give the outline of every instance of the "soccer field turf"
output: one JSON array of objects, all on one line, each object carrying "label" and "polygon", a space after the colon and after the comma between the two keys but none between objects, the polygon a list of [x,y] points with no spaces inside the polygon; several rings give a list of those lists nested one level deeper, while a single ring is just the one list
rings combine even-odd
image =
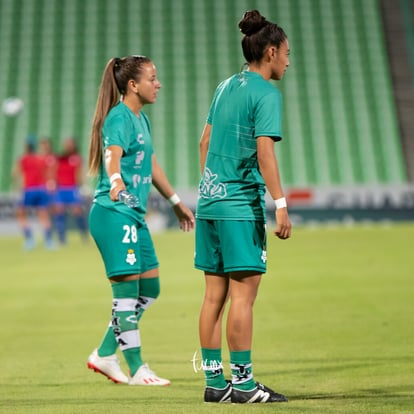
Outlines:
[{"label": "soccer field turf", "polygon": [[[114,384],[86,368],[87,357],[100,340],[110,316],[111,294],[101,260],[93,242],[82,244],[76,234],[71,234],[69,246],[52,252],[39,248],[29,253],[22,252],[20,238],[0,238],[1,260],[1,282],[0,299],[2,339],[0,343],[0,413],[209,413],[262,413],[266,412],[295,413],[414,413],[414,224],[369,227],[296,229],[288,242],[268,237],[268,274],[264,277],[255,307],[253,359],[255,378],[289,397],[289,404],[207,405],[202,402],[204,383],[202,372],[194,373],[191,359],[198,348],[198,315],[203,293],[202,273],[193,269],[193,234],[184,234],[173,231],[155,235],[154,239],[161,264],[162,291],[159,299],[144,316],[140,324],[144,358],[158,375],[171,379],[173,385],[164,388],[134,387]],[[223,347],[224,365],[228,377],[229,373],[227,347]]]}]

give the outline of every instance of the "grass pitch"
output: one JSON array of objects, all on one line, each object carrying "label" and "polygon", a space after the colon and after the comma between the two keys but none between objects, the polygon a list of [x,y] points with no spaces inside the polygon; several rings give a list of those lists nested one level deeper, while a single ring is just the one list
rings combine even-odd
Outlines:
[{"label": "grass pitch", "polygon": [[[22,252],[20,238],[0,238],[1,270],[0,413],[13,413],[151,413],[222,413],[410,413],[414,412],[414,224],[347,228],[295,229],[292,240],[282,242],[269,235],[268,252],[268,274],[264,277],[255,308],[255,326],[253,356],[255,378],[289,396],[289,404],[237,405],[206,405],[202,401],[204,383],[202,372],[195,373],[191,361],[198,347],[198,313],[203,293],[203,275],[192,268],[193,234],[170,232],[153,236],[161,264],[162,290],[160,298],[145,315],[140,324],[144,358],[158,374],[171,379],[173,385],[163,388],[150,388],[116,385],[86,368],[86,358],[100,340],[110,316],[111,294],[98,253],[93,243],[82,244],[75,233],[71,235],[69,246],[54,252],[45,251],[40,247],[29,253]],[[224,350],[224,364],[228,373],[228,352]]]}]

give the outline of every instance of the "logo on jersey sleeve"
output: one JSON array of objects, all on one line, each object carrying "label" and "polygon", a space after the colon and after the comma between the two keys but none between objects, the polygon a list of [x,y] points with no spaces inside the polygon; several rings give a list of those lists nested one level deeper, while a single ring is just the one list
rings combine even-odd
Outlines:
[{"label": "logo on jersey sleeve", "polygon": [[209,168],[205,168],[205,170],[199,192],[200,197],[205,198],[225,198],[227,195],[227,184],[217,182],[218,174],[213,174]]}]

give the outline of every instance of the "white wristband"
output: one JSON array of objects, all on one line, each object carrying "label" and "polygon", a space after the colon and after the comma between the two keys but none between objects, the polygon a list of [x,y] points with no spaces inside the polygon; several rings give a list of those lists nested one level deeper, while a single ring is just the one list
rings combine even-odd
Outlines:
[{"label": "white wristband", "polygon": [[122,179],[122,177],[120,173],[115,173],[111,175],[109,179],[110,180],[110,184],[112,185],[114,181],[118,179]]},{"label": "white wristband", "polygon": [[284,197],[274,200],[276,208],[277,209],[282,208],[286,208],[287,206],[286,199],[287,198]]},{"label": "white wristband", "polygon": [[177,205],[181,201],[178,195],[176,193],[174,194],[167,200],[170,205],[173,206]]}]

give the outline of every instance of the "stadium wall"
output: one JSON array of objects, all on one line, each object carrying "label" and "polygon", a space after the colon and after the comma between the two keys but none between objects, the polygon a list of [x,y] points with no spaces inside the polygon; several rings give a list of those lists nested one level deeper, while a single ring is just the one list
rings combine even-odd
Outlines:
[{"label": "stadium wall", "polygon": [[[343,225],[351,225],[361,223],[386,223],[408,221],[414,221],[414,185],[403,184],[388,186],[381,185],[374,186],[321,187],[323,186],[296,188],[290,187],[286,188],[286,195],[289,207],[289,213],[294,226],[308,226],[332,224]],[[152,192],[149,199],[147,220],[152,231],[161,231],[168,228],[177,228],[177,222],[172,210],[166,201],[160,197],[158,193]],[[14,193],[0,194],[0,236],[19,234],[20,230],[15,217],[15,206],[19,196]],[[197,192],[193,190],[186,190],[182,189],[179,193],[182,200],[194,211],[197,203]],[[267,195],[266,202],[269,227],[274,225],[274,202]],[[85,214],[87,214],[92,201],[91,195],[84,194],[84,200]],[[32,224],[36,226],[36,221],[32,212],[31,218]]]}]

